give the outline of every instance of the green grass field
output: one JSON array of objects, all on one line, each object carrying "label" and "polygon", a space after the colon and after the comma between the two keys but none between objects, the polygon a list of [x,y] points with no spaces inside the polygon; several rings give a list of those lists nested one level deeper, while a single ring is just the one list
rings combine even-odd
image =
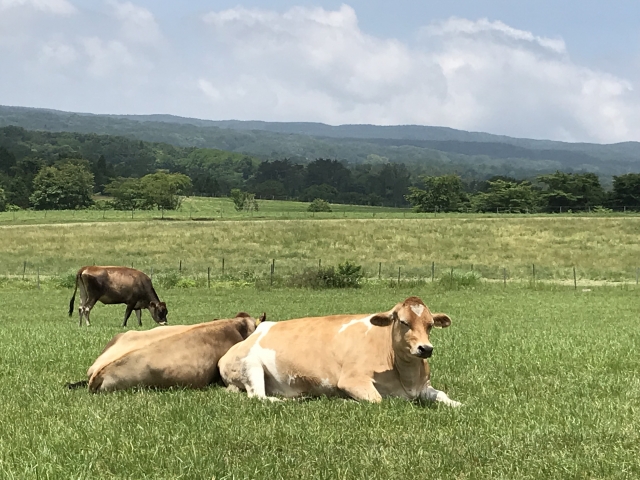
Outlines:
[{"label": "green grass field", "polygon": [[[10,288],[0,289],[0,396],[0,479],[61,478],[307,479],[328,478],[541,479],[627,479],[640,477],[640,370],[637,290],[633,287],[599,287],[587,292],[558,286],[537,287],[484,285],[474,290],[450,291],[432,285],[411,288],[370,287],[345,291],[314,291],[280,288],[172,289],[158,292],[169,304],[171,324],[194,323],[246,311],[256,315],[265,310],[273,321],[313,314],[384,311],[409,295],[418,295],[435,311],[447,312],[453,319],[452,327],[433,333],[435,352],[431,362],[434,385],[466,405],[459,409],[389,400],[377,406],[335,399],[265,403],[215,387],[205,390],[137,391],[92,395],[85,390],[69,391],[62,387],[67,382],[81,379],[106,342],[118,331],[124,306],[95,306],[91,328],[80,328],[66,315],[70,289],[19,290]],[[151,317],[144,312],[144,328],[151,328]]]},{"label": "green grass field", "polygon": [[[263,202],[257,214],[236,213],[227,199],[187,199],[181,212],[166,213],[177,221],[158,220],[159,212],[104,212],[57,212],[0,213],[0,467],[0,478],[123,478],[250,478],[619,479],[640,478],[640,374],[637,269],[640,265],[639,216],[420,215],[392,209],[345,207],[343,211],[313,216],[304,211],[306,203]],[[410,295],[419,295],[433,310],[451,314],[453,327],[434,333],[433,385],[466,405],[460,409],[387,400],[378,406],[334,399],[264,403],[214,387],[206,390],[132,391],[98,396],[62,388],[66,382],[80,380],[108,340],[120,330],[124,306],[95,306],[91,328],[80,328],[67,314],[74,273],[82,264],[127,264],[151,272],[160,297],[168,303],[170,324],[195,323],[246,311],[278,320],[310,315],[383,311]],[[368,281],[359,290],[313,290],[285,288],[287,276],[319,265],[328,266],[349,260],[363,265]],[[431,262],[436,262],[436,279],[473,269],[488,280],[460,290],[431,279]],[[275,258],[275,287],[270,287],[269,268]],[[572,267],[576,267],[579,288],[573,289]],[[211,267],[212,288],[206,288],[207,267]],[[144,328],[151,328],[152,319],[144,312]],[[532,284],[532,263],[536,268],[538,283]],[[400,286],[395,285],[399,267],[403,276]],[[503,272],[508,273],[508,285],[502,286]]]},{"label": "green grass field", "polygon": [[491,217],[477,215],[465,217],[377,218],[296,219],[274,220],[248,219],[233,221],[172,221],[150,220],[111,222],[72,222],[33,224],[0,224],[0,276],[22,276],[25,266],[32,283],[38,270],[44,276],[70,274],[83,265],[132,265],[147,272],[177,271],[182,262],[183,274],[204,277],[209,267],[214,276],[222,276],[222,260],[226,261],[224,274],[239,278],[267,276],[274,259],[276,275],[285,276],[321,265],[335,265],[348,260],[362,265],[369,278],[396,279],[400,267],[402,279],[431,278],[431,263],[435,261],[436,277],[448,274],[451,268],[462,271],[474,270],[486,278],[501,280],[506,273],[508,279],[532,280],[534,263],[537,279],[572,282],[574,266],[578,280],[585,285],[593,281],[635,282],[640,266],[640,217],[538,216],[513,216]]}]

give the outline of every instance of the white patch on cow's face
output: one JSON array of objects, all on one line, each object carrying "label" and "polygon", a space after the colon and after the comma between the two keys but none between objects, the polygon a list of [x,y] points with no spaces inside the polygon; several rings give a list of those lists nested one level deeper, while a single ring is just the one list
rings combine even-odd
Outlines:
[{"label": "white patch on cow's face", "polygon": [[338,333],[342,333],[343,332],[348,328],[354,325],[358,324],[362,324],[366,326],[367,328],[365,334],[369,332],[373,325],[371,324],[370,320],[373,316],[371,315],[364,318],[351,320],[351,321],[342,325],[338,332]]},{"label": "white patch on cow's face", "polygon": [[416,304],[410,306],[411,310],[419,317],[421,316],[424,311],[425,307],[424,305]]}]

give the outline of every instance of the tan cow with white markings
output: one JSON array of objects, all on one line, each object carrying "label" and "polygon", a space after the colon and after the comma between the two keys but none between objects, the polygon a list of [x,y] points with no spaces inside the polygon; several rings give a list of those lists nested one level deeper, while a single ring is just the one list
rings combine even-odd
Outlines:
[{"label": "tan cow with white markings", "polygon": [[198,324],[160,327],[145,331],[130,331],[118,334],[111,340],[86,373],[89,380],[68,384],[68,388],[76,388],[88,385],[90,392],[105,392],[125,389],[138,386],[166,388],[176,386],[195,388],[203,388],[220,380],[218,361],[233,345],[245,339],[255,331],[256,325],[266,318],[266,313],[257,320],[242,312],[232,319],[219,320]]},{"label": "tan cow with white markings", "polygon": [[313,317],[277,322],[263,322],[246,340],[235,345],[220,359],[219,366],[221,377],[230,390],[245,390],[249,396],[260,398],[310,396],[339,396],[379,403],[383,397],[398,397],[410,400],[425,399],[456,407],[462,405],[431,386],[428,359],[432,354],[433,348],[429,337],[432,327],[447,328],[452,322],[446,314],[432,314],[422,300],[416,297],[410,297],[387,312],[372,314]]}]

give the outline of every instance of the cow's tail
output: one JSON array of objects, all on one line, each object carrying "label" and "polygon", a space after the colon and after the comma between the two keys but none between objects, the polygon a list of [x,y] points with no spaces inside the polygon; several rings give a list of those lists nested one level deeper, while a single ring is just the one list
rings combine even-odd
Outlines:
[{"label": "cow's tail", "polygon": [[82,380],[84,381],[81,381],[73,383],[68,383],[66,384],[66,388],[71,389],[69,390],[85,387],[89,386],[88,385],[88,381],[86,380]]},{"label": "cow's tail", "polygon": [[73,294],[70,300],[69,309],[69,314],[70,318],[73,315],[74,309],[75,296],[78,288],[78,284],[81,280],[81,274],[82,270],[80,270],[77,274],[76,276],[75,287]]}]

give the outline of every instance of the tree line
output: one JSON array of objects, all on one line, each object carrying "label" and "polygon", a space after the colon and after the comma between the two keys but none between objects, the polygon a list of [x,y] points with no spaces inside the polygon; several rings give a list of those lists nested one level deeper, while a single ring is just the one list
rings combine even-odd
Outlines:
[{"label": "tree line", "polygon": [[[413,206],[417,211],[452,210],[494,211],[498,209],[527,212],[604,207],[640,207],[640,174],[631,173],[614,177],[612,190],[605,191],[598,176],[592,173],[556,171],[524,180],[505,176],[486,177],[466,171],[455,173],[374,159],[369,163],[355,165],[334,159],[319,158],[305,163],[284,159],[266,161],[240,153],[145,142],[124,137],[104,135],[31,131],[16,127],[0,127],[0,209],[32,208],[37,209],[113,208],[123,209],[178,208],[182,195],[229,196],[237,203],[256,209],[255,199],[292,199],[309,202],[318,199],[333,203],[392,206]],[[108,200],[93,201],[96,194],[108,196]]]},{"label": "tree line", "polygon": [[422,187],[411,186],[406,197],[417,212],[448,211],[467,211],[484,212],[507,211],[516,213],[554,212],[581,211],[590,209],[619,208],[627,208],[633,210],[640,210],[640,173],[630,173],[613,177],[613,188],[606,192],[595,173],[569,173],[558,171],[553,173],[537,176],[533,181],[504,177],[495,177],[479,184],[475,192],[471,192],[458,175],[430,176],[422,176]]}]

